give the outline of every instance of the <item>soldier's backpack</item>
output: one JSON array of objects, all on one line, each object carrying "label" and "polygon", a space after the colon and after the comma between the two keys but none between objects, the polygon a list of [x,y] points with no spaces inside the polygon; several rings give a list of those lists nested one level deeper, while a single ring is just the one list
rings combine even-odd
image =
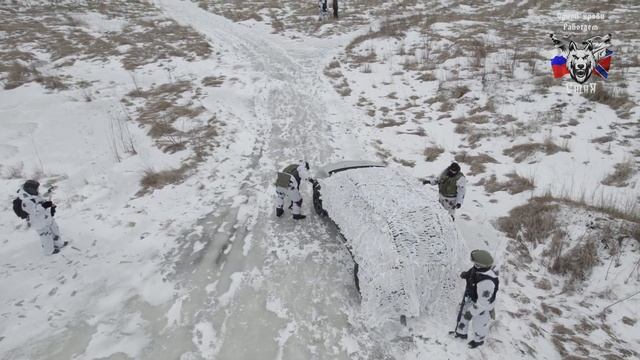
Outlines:
[{"label": "soldier's backpack", "polygon": [[16,197],[13,201],[13,208],[14,212],[19,218],[23,219],[27,219],[29,215],[29,214],[25,212],[22,208],[22,202],[20,198]]}]

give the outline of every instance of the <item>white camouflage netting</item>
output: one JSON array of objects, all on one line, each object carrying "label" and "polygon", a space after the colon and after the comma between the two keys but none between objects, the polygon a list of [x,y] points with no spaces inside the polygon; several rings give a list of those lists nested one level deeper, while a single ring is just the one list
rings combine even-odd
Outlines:
[{"label": "white camouflage netting", "polygon": [[426,315],[452,322],[464,290],[463,283],[457,275],[469,265],[467,261],[468,251],[452,220],[438,202],[438,193],[432,189],[420,186],[417,181],[401,169],[391,168],[367,168],[343,171],[320,181],[324,208],[339,227],[359,267],[359,276],[362,299],[362,312],[373,325],[379,325],[390,319],[397,320],[402,313],[408,317]]}]

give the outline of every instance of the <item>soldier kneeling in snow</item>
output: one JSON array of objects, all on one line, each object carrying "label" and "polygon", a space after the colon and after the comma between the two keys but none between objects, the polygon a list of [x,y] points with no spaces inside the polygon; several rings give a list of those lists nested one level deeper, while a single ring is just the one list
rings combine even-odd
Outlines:
[{"label": "soldier kneeling in snow", "polygon": [[473,250],[471,253],[471,261],[475,264],[472,268],[460,274],[461,278],[466,280],[466,288],[464,297],[458,314],[456,330],[451,332],[456,338],[467,339],[468,335],[469,323],[472,322],[473,326],[473,330],[469,344],[469,348],[475,348],[484,344],[484,340],[489,330],[489,322],[490,318],[494,318],[494,305],[499,285],[497,272],[493,267],[493,259],[487,251],[481,250]]},{"label": "soldier kneeling in snow", "polygon": [[38,194],[38,189],[40,184],[34,180],[27,180],[21,188],[17,191],[18,197],[13,201],[14,211],[18,216],[24,219],[36,230],[40,237],[44,255],[49,255],[58,253],[67,243],[62,241],[60,236],[58,227],[54,218],[56,206],[50,200],[46,200]]},{"label": "soldier kneeling in snow", "polygon": [[449,213],[455,221],[455,210],[460,208],[464,200],[465,192],[466,179],[459,165],[454,161],[450,166],[446,168],[438,178],[428,179],[423,181],[424,184],[438,185],[439,191],[439,202]]},{"label": "soldier kneeling in snow", "polygon": [[277,197],[276,202],[276,215],[279,217],[283,215],[285,199],[287,196],[292,203],[290,207],[292,209],[293,219],[298,220],[307,218],[306,216],[301,214],[301,206],[303,201],[299,189],[302,180],[313,181],[308,175],[309,165],[306,161],[301,160],[296,164],[292,164],[288,166],[280,172],[278,172],[276,183],[276,193]]}]

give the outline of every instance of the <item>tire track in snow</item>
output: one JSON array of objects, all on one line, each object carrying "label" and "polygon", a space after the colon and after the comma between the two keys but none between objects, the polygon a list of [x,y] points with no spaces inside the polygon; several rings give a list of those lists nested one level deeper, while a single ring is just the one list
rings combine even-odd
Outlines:
[{"label": "tire track in snow", "polygon": [[[204,35],[214,44],[233,51],[234,55],[250,61],[255,72],[265,76],[255,82],[256,93],[253,99],[254,119],[242,119],[260,132],[250,160],[251,168],[240,182],[239,195],[216,202],[219,212],[212,212],[195,225],[201,230],[190,235],[189,244],[200,243],[203,248],[193,253],[193,246],[186,247],[176,257],[175,275],[179,280],[181,325],[165,331],[155,343],[172,342],[171,356],[198,359],[214,356],[218,359],[295,358],[349,358],[339,345],[345,331],[349,326],[346,315],[354,305],[355,295],[350,273],[350,260],[337,236],[329,232],[323,223],[312,217],[299,224],[287,219],[274,221],[272,205],[274,171],[288,162],[305,157],[311,164],[323,164],[334,155],[331,142],[334,130],[326,120],[327,105],[321,95],[325,81],[309,59],[322,57],[322,48],[303,51],[305,66],[288,55],[287,51],[277,45],[279,37],[263,34],[204,11],[191,2],[163,0],[157,2],[166,14],[182,24],[191,26]],[[149,356],[168,355],[166,347],[162,352],[150,350]],[[311,212],[310,204],[305,204],[306,211]]]}]

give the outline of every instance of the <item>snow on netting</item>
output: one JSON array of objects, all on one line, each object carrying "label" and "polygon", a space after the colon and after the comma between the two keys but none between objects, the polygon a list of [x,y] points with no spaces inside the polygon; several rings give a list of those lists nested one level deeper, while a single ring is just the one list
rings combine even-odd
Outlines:
[{"label": "snow on netting", "polygon": [[469,266],[467,249],[452,220],[437,200],[438,193],[430,188],[420,186],[417,181],[401,169],[389,168],[367,168],[340,172],[321,181],[323,204],[329,215],[339,227],[359,267],[359,276],[362,299],[362,312],[373,325],[379,325],[390,319],[397,319],[403,314],[409,317],[424,315],[452,322],[464,290],[463,282],[458,274]]}]

